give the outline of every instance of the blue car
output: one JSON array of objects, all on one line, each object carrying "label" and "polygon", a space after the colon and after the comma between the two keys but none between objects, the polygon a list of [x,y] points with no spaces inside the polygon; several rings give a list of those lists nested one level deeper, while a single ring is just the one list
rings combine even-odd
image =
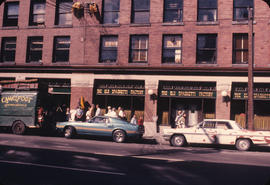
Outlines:
[{"label": "blue car", "polygon": [[113,140],[118,143],[124,142],[127,138],[141,138],[144,132],[144,128],[145,127],[133,124],[119,118],[110,117],[104,116],[95,116],[97,117],[93,117],[91,120],[84,122],[80,121],[76,121],[58,122],[56,125],[57,130],[59,130],[61,134],[62,132],[66,138],[71,138],[75,136],[76,134],[81,135],[103,136],[107,136],[112,137]]}]

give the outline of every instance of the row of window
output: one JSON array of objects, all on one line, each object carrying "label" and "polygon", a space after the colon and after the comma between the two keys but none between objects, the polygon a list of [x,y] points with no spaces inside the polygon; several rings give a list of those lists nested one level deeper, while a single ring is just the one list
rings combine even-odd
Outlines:
[{"label": "row of window", "polygon": [[[47,2],[47,6],[56,6],[55,17],[55,25],[72,25],[72,8],[73,0],[57,0],[55,4],[49,1]],[[218,0],[198,0],[197,21],[201,22],[218,21]],[[183,21],[183,0],[164,0],[164,11],[163,22],[168,23],[177,23]],[[150,0],[132,0],[131,23],[142,24],[149,23],[150,11]],[[119,24],[120,0],[103,0],[103,24]],[[32,26],[45,24],[45,18],[46,0],[31,0],[30,14],[29,19],[29,25]],[[248,7],[253,8],[253,0],[233,0],[233,20],[238,21],[248,20]],[[5,4],[3,26],[17,26],[18,22],[19,10],[19,2],[7,2]]]},{"label": "row of window", "polygon": [[[217,60],[217,34],[197,34],[197,40],[196,63],[199,64],[215,64]],[[163,35],[162,54],[162,63],[177,64],[182,63],[182,35]],[[148,61],[149,40],[148,35],[131,35],[130,40],[130,48],[129,63],[147,63]],[[99,63],[113,63],[117,62],[118,44],[118,36],[102,36],[100,44],[100,56]],[[248,63],[248,34],[233,34],[233,63],[236,64]],[[70,36],[58,36],[54,38],[53,57],[52,62],[69,62],[70,45]],[[37,37],[28,37],[26,61],[28,63],[42,61],[43,37],[39,36]],[[16,44],[16,37],[2,37],[1,58],[1,62],[15,62]]]},{"label": "row of window", "polygon": [[[70,41],[70,37],[68,36],[60,36],[54,38],[53,57],[53,62],[68,62],[69,60]],[[36,37],[28,37],[27,48],[27,56],[26,61],[27,63],[36,62],[42,62],[43,39],[43,37],[42,36],[38,36]],[[16,44],[16,37],[4,37],[2,38],[1,57],[1,62],[15,62]]]}]

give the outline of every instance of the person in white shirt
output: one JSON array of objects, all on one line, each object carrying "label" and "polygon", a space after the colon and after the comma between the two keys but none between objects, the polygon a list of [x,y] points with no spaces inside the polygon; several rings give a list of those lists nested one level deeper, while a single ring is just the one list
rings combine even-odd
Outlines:
[{"label": "person in white shirt", "polygon": [[131,123],[136,125],[137,124],[136,115],[134,114],[130,122]]},{"label": "person in white shirt", "polygon": [[96,108],[95,116],[100,116],[101,114],[101,109],[100,109],[98,104],[97,103]]}]

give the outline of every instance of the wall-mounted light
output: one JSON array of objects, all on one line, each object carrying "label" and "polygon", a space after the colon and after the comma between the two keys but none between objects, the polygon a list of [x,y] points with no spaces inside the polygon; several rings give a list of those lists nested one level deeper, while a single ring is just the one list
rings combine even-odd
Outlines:
[{"label": "wall-mounted light", "polygon": [[157,96],[152,89],[149,89],[148,92],[149,96],[150,94],[150,99],[154,101],[157,100]]},{"label": "wall-mounted light", "polygon": [[230,100],[230,98],[227,92],[227,90],[226,92],[225,90],[221,92],[222,98],[223,98],[222,101],[225,102],[226,102],[226,105]]}]

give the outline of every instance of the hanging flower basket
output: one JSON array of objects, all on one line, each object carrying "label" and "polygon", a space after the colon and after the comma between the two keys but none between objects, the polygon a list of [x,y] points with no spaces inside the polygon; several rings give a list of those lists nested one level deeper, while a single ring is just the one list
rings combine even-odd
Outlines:
[{"label": "hanging flower basket", "polygon": [[98,8],[96,3],[90,3],[89,6],[89,12],[91,16],[98,12]]},{"label": "hanging flower basket", "polygon": [[83,4],[79,2],[75,2],[72,6],[72,11],[75,17],[79,18],[78,19],[83,17],[84,15],[84,8]]}]

